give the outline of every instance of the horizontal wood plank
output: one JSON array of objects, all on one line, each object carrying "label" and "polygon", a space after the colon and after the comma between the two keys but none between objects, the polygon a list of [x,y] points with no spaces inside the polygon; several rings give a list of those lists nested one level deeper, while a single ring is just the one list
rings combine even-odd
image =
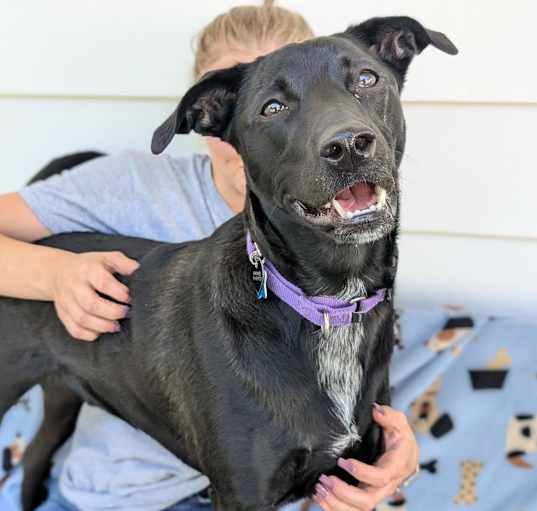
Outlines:
[{"label": "horizontal wood plank", "polygon": [[434,236],[403,234],[400,239],[400,263],[397,284],[398,301],[402,306],[427,307],[446,304],[455,305],[464,305],[467,309],[490,314],[515,316],[535,319],[537,312],[537,267],[534,263],[537,259],[537,242],[523,241],[459,238],[452,236]]},{"label": "horizontal wood plank", "polygon": [[[0,2],[0,60],[2,64],[1,94],[29,94],[174,97],[182,95],[191,82],[192,57],[191,38],[216,15],[237,4],[253,2],[233,0],[213,0],[202,2],[186,2],[174,0],[91,2],[73,2],[69,0],[27,0],[23,2]],[[460,54],[454,58],[429,47],[413,63],[405,93],[407,99],[415,101],[500,102],[537,102],[537,68],[531,64],[534,45],[534,21],[537,17],[537,4],[530,0],[513,0],[507,9],[502,2],[455,0],[444,2],[409,0],[396,5],[392,0],[356,3],[345,0],[333,0],[330,4],[300,0],[285,0],[280,5],[297,10],[305,16],[319,36],[341,31],[351,23],[359,22],[371,16],[404,14],[417,17],[425,26],[448,34],[460,49]]]},{"label": "horizontal wood plank", "polygon": [[[537,216],[533,195],[537,185],[537,175],[530,161],[529,151],[532,145],[534,119],[537,109],[519,107],[429,106],[406,104],[405,108],[408,128],[407,150],[402,167],[402,225],[404,230],[477,234],[481,236],[537,237]],[[50,159],[71,151],[93,148],[108,152],[130,148],[148,151],[152,132],[169,114],[176,105],[171,101],[24,100],[0,100],[0,135],[5,142],[0,159],[0,193],[19,188],[34,171]],[[176,136],[168,152],[178,155],[204,150],[204,144],[197,135]]]}]

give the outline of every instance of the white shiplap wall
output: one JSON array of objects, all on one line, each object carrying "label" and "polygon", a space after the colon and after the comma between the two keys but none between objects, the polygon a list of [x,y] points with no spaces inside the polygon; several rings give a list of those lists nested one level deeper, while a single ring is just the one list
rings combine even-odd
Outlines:
[{"label": "white shiplap wall", "polygon": [[[408,146],[403,168],[403,218],[399,295],[402,305],[428,305],[444,303],[464,303],[477,310],[534,317],[537,306],[537,212],[534,196],[537,188],[537,171],[533,153],[537,119],[537,72],[534,64],[536,4],[530,0],[512,0],[507,10],[501,2],[454,0],[442,3],[425,0],[376,0],[372,2],[333,0],[329,4],[302,0],[283,0],[279,3],[302,12],[319,35],[334,32],[370,16],[412,14],[430,28],[447,33],[460,48],[460,56],[450,57],[428,48],[413,64],[404,95],[408,129]],[[127,148],[147,149],[152,131],[167,116],[189,84],[192,61],[190,41],[196,30],[218,13],[240,2],[212,0],[199,3],[180,0],[74,2],[67,0],[27,0],[23,2],[0,1],[0,141],[0,193],[18,189],[30,175],[50,159],[67,152],[93,148],[109,152]],[[176,137],[170,151],[175,154],[204,149],[199,137]]]}]

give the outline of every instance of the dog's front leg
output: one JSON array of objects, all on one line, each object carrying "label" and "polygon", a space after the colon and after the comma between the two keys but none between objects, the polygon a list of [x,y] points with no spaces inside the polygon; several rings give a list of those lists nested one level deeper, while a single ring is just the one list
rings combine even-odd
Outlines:
[{"label": "dog's front leg", "polygon": [[[372,422],[364,438],[364,445],[369,447],[363,454],[364,458],[363,461],[372,465],[385,451],[385,446],[383,430],[377,423]],[[382,385],[379,389],[375,399],[376,402],[382,405],[390,405],[391,399],[388,368],[386,367]]]},{"label": "dog's front leg", "polygon": [[236,509],[236,504],[234,501],[230,501],[229,497],[227,498],[219,492],[213,491],[211,497],[212,503],[215,511],[232,511]]},{"label": "dog's front leg", "polygon": [[44,419],[36,435],[26,450],[23,460],[24,474],[22,489],[22,506],[25,511],[29,511],[36,508],[46,497],[46,492],[43,483],[48,475],[50,467],[50,460],[54,452],[68,437],[73,431],[81,404],[80,398],[60,381],[53,381],[49,380],[42,385],[44,393]]}]

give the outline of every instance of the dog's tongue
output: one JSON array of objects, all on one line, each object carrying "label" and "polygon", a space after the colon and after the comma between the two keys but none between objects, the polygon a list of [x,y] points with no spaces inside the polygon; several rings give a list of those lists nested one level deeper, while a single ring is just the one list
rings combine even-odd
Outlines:
[{"label": "dog's tongue", "polygon": [[359,183],[338,193],[335,198],[344,210],[351,212],[368,208],[376,202],[375,185],[368,183]]}]

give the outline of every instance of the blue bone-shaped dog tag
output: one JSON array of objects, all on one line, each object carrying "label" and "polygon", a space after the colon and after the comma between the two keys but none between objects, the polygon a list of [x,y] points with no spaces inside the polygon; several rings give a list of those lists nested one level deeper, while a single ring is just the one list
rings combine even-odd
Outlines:
[{"label": "blue bone-shaped dog tag", "polygon": [[264,267],[264,259],[259,259],[255,262],[259,263],[260,269],[253,270],[252,275],[253,280],[260,283],[260,286],[257,292],[257,298],[261,300],[266,299],[268,295],[267,290],[267,273]]}]

